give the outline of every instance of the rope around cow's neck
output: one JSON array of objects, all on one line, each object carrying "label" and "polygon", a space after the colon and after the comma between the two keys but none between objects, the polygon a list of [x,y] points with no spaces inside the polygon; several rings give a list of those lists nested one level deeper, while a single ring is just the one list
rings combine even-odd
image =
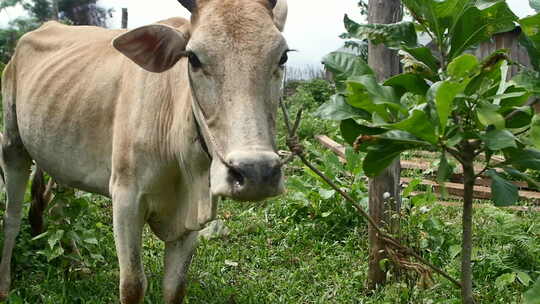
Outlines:
[{"label": "rope around cow's neck", "polygon": [[[219,145],[212,133],[207,123],[207,117],[205,113],[193,88],[193,84],[191,76],[191,71],[189,66],[188,68],[188,74],[189,82],[191,90],[192,102],[192,109],[195,117],[195,122],[202,130],[202,139],[206,144],[206,146],[212,150],[211,156],[215,155],[228,169],[233,169],[233,167],[224,157],[221,150]],[[210,143],[210,148],[208,143]]]}]

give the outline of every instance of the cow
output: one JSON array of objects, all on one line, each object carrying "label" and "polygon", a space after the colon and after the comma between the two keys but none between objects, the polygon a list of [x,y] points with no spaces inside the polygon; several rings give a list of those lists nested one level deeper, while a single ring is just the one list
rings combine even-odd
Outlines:
[{"label": "cow", "polygon": [[164,303],[181,303],[185,295],[186,275],[196,243],[198,231],[215,218],[218,197],[226,197],[241,201],[256,201],[279,195],[284,191],[281,160],[276,152],[275,134],[277,109],[284,67],[289,49],[282,33],[287,15],[286,0],[178,0],[191,14],[190,20],[177,18],[127,31],[84,26],[67,26],[53,21],[22,37],[3,75],[4,138],[1,144],[0,164],[6,178],[7,208],[4,220],[4,240],[0,270],[0,296],[6,299],[10,286],[10,263],[15,240],[20,228],[22,203],[32,160],[60,184],[111,197],[113,213],[113,229],[120,270],[119,289],[121,303],[142,303],[147,283],[141,259],[141,235],[145,223],[165,243],[163,293]]}]

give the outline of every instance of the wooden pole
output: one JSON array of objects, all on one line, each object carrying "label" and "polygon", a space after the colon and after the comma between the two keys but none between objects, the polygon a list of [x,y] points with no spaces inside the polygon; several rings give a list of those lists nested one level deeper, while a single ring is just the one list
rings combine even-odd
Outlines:
[{"label": "wooden pole", "polygon": [[52,20],[59,20],[59,13],[58,0],[53,0],[52,3]]},{"label": "wooden pole", "polygon": [[128,25],[128,9],[126,8],[122,8],[122,26],[121,24],[122,29],[127,29]]},{"label": "wooden pole", "polygon": [[[369,185],[369,214],[379,225],[384,227],[384,223],[388,224],[395,234],[399,229],[399,221],[392,218],[392,214],[400,211],[401,200],[400,197],[400,162],[397,160],[380,175],[370,180]],[[370,42],[369,45],[368,62],[377,75],[379,81],[386,79],[400,72],[400,62],[396,52],[389,49],[382,45],[375,45]],[[381,269],[380,262],[385,258],[383,242],[377,236],[376,230],[371,227],[369,229],[370,253],[368,276],[368,288],[374,290],[377,286],[385,283],[386,279],[386,272]],[[368,23],[374,23],[385,24],[398,22],[402,19],[403,11],[399,0],[369,0],[368,19]]]}]

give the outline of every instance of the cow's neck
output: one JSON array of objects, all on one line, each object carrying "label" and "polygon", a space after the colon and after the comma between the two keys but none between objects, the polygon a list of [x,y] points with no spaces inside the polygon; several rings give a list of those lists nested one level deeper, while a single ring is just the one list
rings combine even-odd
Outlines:
[{"label": "cow's neck", "polygon": [[166,101],[162,107],[165,109],[170,109],[166,114],[165,125],[159,128],[169,130],[167,138],[165,150],[167,154],[173,157],[176,162],[183,166],[190,165],[186,162],[196,162],[198,167],[210,167],[210,156],[208,149],[207,143],[204,139],[203,133],[195,117],[192,106],[192,95],[189,89],[189,83],[187,76],[185,62],[180,62],[171,74],[167,88],[171,93],[172,98]]}]

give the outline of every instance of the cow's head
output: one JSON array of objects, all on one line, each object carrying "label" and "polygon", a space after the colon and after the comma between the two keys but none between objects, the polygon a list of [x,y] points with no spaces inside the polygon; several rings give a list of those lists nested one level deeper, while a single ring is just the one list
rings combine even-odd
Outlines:
[{"label": "cow's head", "polygon": [[174,66],[181,57],[187,57],[194,111],[205,140],[213,156],[211,167],[211,190],[213,194],[241,200],[259,200],[280,194],[283,190],[283,181],[279,156],[276,154],[275,133],[276,116],[284,65],[287,60],[288,48],[282,33],[287,13],[286,0],[179,0],[192,14],[191,25],[178,28],[155,24],[135,29],[120,36],[113,41],[114,47],[145,69],[152,72],[163,72]]}]

